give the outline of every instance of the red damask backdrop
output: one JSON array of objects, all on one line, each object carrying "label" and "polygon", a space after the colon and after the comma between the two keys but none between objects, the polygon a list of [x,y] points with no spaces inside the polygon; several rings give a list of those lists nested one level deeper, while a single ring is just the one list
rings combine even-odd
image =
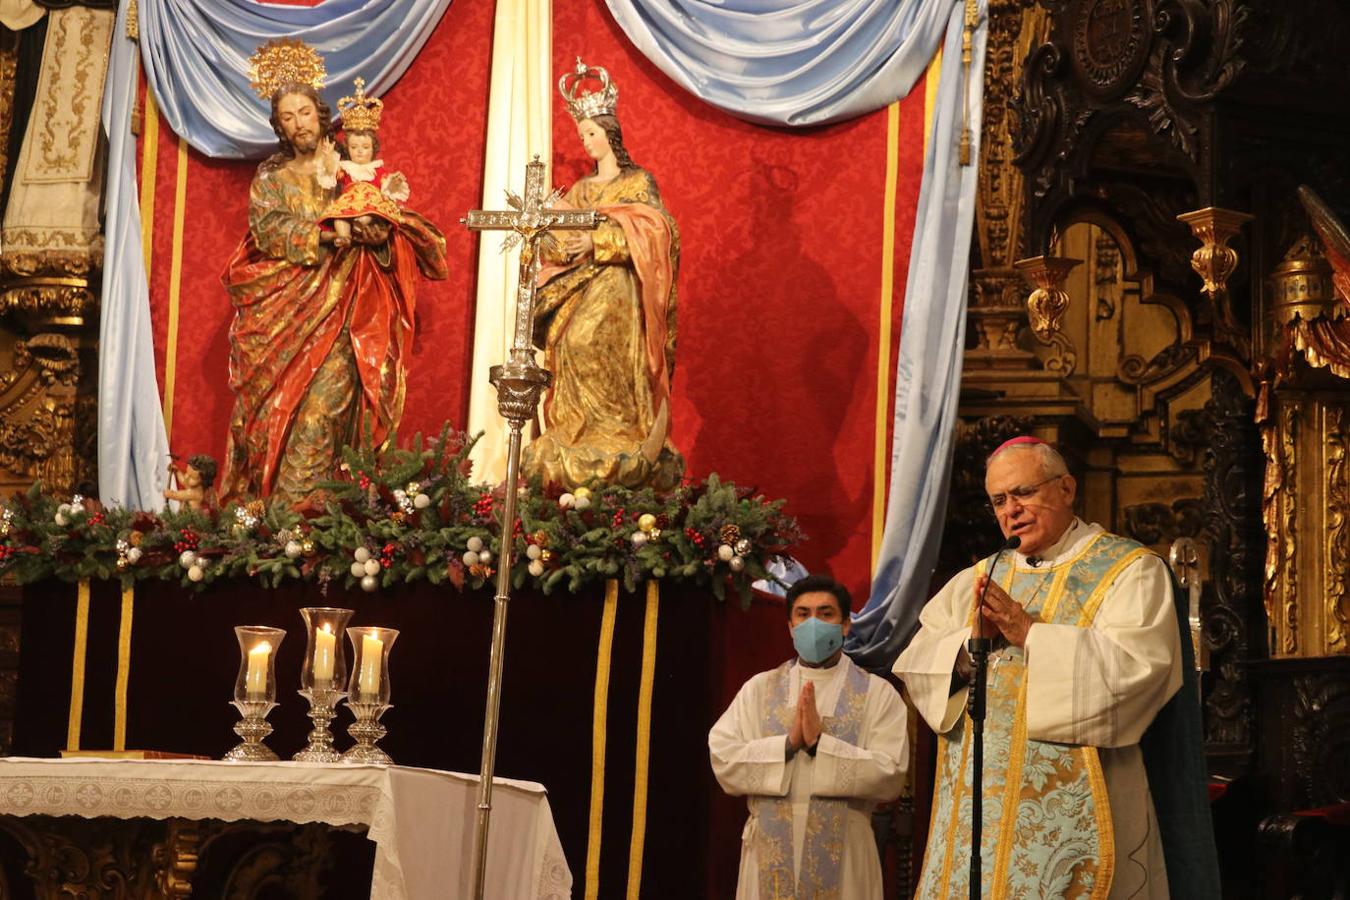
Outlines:
[{"label": "red damask backdrop", "polygon": [[[883,110],[840,125],[803,131],[749,125],[696,99],[663,75],[630,45],[599,0],[554,4],[554,72],[570,70],[577,55],[607,68],[620,88],[619,114],[632,158],[653,172],[682,232],[679,338],[674,394],[674,438],[695,477],[717,474],[787,501],[810,538],[798,554],[810,569],[830,568],[864,600],[869,580],[887,154],[887,112]],[[410,177],[413,205],[447,234],[451,275],[444,283],[422,282],[403,433],[435,431],[445,419],[462,428],[468,409],[477,240],[457,224],[464,212],[480,204],[494,4],[488,0],[456,0],[405,77],[386,96],[383,158]],[[186,149],[166,128],[159,131],[153,196],[152,305],[161,388],[168,370],[170,297],[176,280],[179,306],[170,440],[175,453],[222,453],[232,398],[226,384],[230,305],[218,278],[245,228],[248,184],[257,163],[212,160]],[[893,365],[921,166],[924,92],[921,84],[900,106],[895,230],[893,328],[888,371]],[[554,111],[555,179],[571,183],[589,168],[564,105],[557,98]],[[185,189],[184,215],[175,216],[178,189]]]}]

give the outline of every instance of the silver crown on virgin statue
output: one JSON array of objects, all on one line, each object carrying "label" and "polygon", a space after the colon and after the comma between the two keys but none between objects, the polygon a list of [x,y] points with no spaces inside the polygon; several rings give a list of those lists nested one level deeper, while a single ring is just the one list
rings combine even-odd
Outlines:
[{"label": "silver crown on virgin statue", "polygon": [[[607,70],[601,67],[587,67],[578,56],[574,72],[565,74],[559,79],[558,88],[566,102],[570,113],[577,122],[600,115],[616,115],[618,88],[611,81]],[[589,78],[599,80],[600,90],[578,95],[577,91],[583,81]]]}]

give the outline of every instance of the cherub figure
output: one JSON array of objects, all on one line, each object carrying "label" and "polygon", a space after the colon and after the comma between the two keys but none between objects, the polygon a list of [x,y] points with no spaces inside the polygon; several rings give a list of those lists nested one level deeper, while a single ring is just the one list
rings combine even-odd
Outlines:
[{"label": "cherub figure", "polygon": [[389,171],[380,155],[381,147],[378,130],[383,105],[381,100],[365,97],[364,79],[356,78],[355,97],[343,97],[338,104],[343,119],[344,137],[341,143],[344,159],[327,159],[325,172],[320,175],[320,183],[328,187],[337,186],[339,195],[327,211],[335,233],[333,244],[339,248],[351,245],[352,221],[362,226],[369,226],[374,218],[371,212],[356,213],[366,209],[382,212],[387,219],[410,197],[410,189],[406,178],[401,172]]},{"label": "cherub figure", "polygon": [[190,457],[185,464],[171,463],[170,475],[176,475],[178,485],[178,489],[166,489],[163,494],[167,501],[178,501],[186,508],[192,510],[203,510],[214,503],[214,492],[213,487],[217,472],[217,463],[210,455],[198,454]]}]

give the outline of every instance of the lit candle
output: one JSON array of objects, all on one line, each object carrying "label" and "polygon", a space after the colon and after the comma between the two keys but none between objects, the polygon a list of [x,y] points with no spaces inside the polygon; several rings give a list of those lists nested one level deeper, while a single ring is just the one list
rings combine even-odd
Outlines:
[{"label": "lit candle", "polygon": [[266,700],[268,666],[272,648],[269,642],[262,641],[248,651],[248,662],[245,687],[248,700]]},{"label": "lit candle", "polygon": [[384,642],[380,639],[368,634],[363,636],[362,649],[362,657],[358,685],[360,693],[368,700],[376,700],[380,687],[383,646]]},{"label": "lit candle", "polygon": [[316,630],[312,673],[315,687],[323,689],[331,688],[334,674],[336,638],[329,625],[325,624],[321,628]]}]

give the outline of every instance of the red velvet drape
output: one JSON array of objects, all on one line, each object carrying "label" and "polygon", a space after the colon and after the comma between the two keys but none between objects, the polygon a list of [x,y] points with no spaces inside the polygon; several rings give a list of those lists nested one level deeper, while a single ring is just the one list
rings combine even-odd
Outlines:
[{"label": "red velvet drape", "polygon": [[[569,70],[577,56],[608,68],[620,88],[620,118],[632,157],[655,174],[682,233],[679,340],[673,390],[674,438],[695,478],[714,473],[787,500],[811,539],[799,553],[810,569],[829,567],[863,599],[869,581],[887,143],[886,110],[839,125],[800,132],[749,125],[706,105],[672,83],[629,44],[599,0],[576,0],[554,6],[554,70]],[[444,419],[462,426],[468,408],[476,239],[457,225],[460,215],[480,204],[494,3],[489,0],[456,0],[408,74],[386,95],[382,157],[409,176],[413,205],[447,232],[450,279],[419,284],[418,331],[411,358],[403,433],[435,430]],[[255,164],[209,160],[187,151],[171,443],[175,453],[222,453],[231,399],[226,383],[229,303],[218,277],[246,225],[247,187]],[[154,202],[151,291],[159,374],[164,385],[178,181],[178,138],[161,128]],[[893,369],[922,160],[923,84],[900,104],[899,179],[894,211],[894,306],[889,371]],[[568,184],[588,169],[570,118],[559,98],[555,101],[555,177]]]}]

